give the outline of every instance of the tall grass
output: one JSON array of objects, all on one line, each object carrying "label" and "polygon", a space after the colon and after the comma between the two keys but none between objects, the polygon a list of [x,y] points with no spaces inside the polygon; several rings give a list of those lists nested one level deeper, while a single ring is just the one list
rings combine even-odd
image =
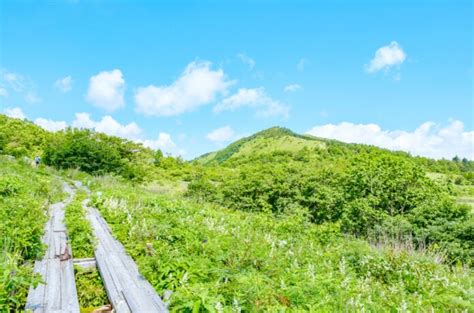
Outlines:
[{"label": "tall grass", "polygon": [[151,193],[141,187],[115,184],[109,184],[100,189],[101,193],[95,196],[95,202],[111,226],[115,236],[124,243],[128,251],[136,260],[141,271],[161,295],[169,297],[170,307],[172,311],[316,311],[429,311],[433,310],[470,311],[474,302],[472,291],[473,274],[470,270],[460,267],[451,267],[440,263],[438,257],[403,244],[395,245],[380,241],[376,245],[341,233],[338,224],[329,223],[318,225],[308,222],[304,215],[298,213],[277,218],[266,213],[247,213]]}]

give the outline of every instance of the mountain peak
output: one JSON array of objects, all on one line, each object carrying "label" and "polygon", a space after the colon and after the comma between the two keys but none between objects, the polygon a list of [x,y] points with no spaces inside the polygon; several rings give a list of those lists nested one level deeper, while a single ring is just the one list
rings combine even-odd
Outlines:
[{"label": "mountain peak", "polygon": [[305,148],[324,148],[327,146],[323,141],[311,136],[302,135],[298,134],[287,128],[275,126],[256,133],[248,137],[243,138],[232,143],[225,148],[215,152],[208,153],[199,157],[194,161],[206,165],[223,163],[229,159],[234,159],[251,155],[257,155],[279,151],[285,151],[290,152],[298,151]]}]

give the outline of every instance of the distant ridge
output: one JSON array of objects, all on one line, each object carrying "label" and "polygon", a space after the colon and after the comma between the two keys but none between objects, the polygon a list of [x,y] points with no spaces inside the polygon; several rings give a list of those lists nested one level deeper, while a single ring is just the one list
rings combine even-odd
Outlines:
[{"label": "distant ridge", "polygon": [[277,151],[298,151],[302,149],[326,149],[326,140],[307,135],[298,134],[287,128],[281,127],[273,127],[261,131],[247,137],[238,140],[232,143],[225,148],[221,150],[204,154],[194,160],[197,163],[205,165],[220,164],[232,158],[236,158],[250,154],[257,155]]}]

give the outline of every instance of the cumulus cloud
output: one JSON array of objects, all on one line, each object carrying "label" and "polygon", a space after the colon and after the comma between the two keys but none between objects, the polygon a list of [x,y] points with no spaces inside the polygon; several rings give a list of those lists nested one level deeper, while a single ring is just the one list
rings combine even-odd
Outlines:
[{"label": "cumulus cloud", "polygon": [[286,86],[285,85],[284,90],[286,92],[292,92],[302,89],[302,87],[298,84],[290,84]]},{"label": "cumulus cloud", "polygon": [[90,78],[89,87],[87,92],[86,99],[98,107],[102,108],[109,112],[117,110],[125,105],[124,100],[125,81],[121,72],[118,68],[111,71],[103,71]]},{"label": "cumulus cloud", "polygon": [[4,70],[3,73],[3,81],[5,81],[9,86],[12,89],[16,92],[22,92],[25,88],[25,79],[22,75]]},{"label": "cumulus cloud", "polygon": [[8,108],[4,109],[4,114],[8,116],[9,117],[24,120],[26,117],[21,108],[17,107],[13,107],[15,108]]},{"label": "cumulus cloud", "polygon": [[34,93],[27,93],[24,97],[24,99],[26,102],[31,104],[40,102],[41,100],[41,98]]},{"label": "cumulus cloud", "polygon": [[71,76],[67,76],[56,80],[55,84],[54,84],[57,89],[64,93],[65,93],[71,90],[72,88],[72,83],[73,81]]},{"label": "cumulus cloud", "polygon": [[9,90],[21,96],[28,103],[36,103],[41,101],[41,98],[37,95],[36,88],[35,84],[28,78],[20,74],[9,71],[3,68],[0,72],[1,73],[0,80],[0,96],[9,96]]},{"label": "cumulus cloud", "polygon": [[183,151],[178,149],[178,148],[171,137],[171,135],[167,133],[159,133],[157,139],[151,140],[153,139],[137,140],[140,142],[146,147],[155,150],[159,149],[164,152],[168,154],[175,155],[180,155],[184,154]]},{"label": "cumulus cloud", "polygon": [[214,107],[214,112],[233,111],[243,107],[248,107],[256,109],[257,116],[264,117],[280,116],[287,118],[289,114],[289,107],[282,103],[269,97],[266,93],[263,87],[252,89],[241,88],[234,94],[224,99]]},{"label": "cumulus cloud", "polygon": [[226,93],[228,88],[233,82],[227,80],[225,73],[222,69],[212,71],[210,62],[203,61],[201,62],[191,62],[186,68],[179,78],[170,85],[162,86],[156,86],[152,85],[145,87],[141,87],[137,89],[135,95],[136,111],[150,116],[172,116],[192,111],[198,107],[213,102],[217,95]]},{"label": "cumulus cloud", "polygon": [[124,125],[121,124],[114,119],[110,115],[105,116],[100,120],[95,121],[91,118],[89,113],[76,113],[74,121],[72,123],[72,127],[77,128],[94,129],[95,131],[104,133],[113,136],[134,140],[138,139],[142,131],[138,125],[134,122]]},{"label": "cumulus cloud", "polygon": [[336,139],[344,142],[369,144],[392,150],[400,150],[408,152],[414,155],[424,156],[437,159],[444,158],[451,158],[457,155],[463,157],[474,159],[474,131],[466,131],[462,122],[457,120],[450,120],[447,125],[442,125],[431,122],[425,122],[412,132],[399,130],[390,131],[381,129],[377,124],[356,124],[345,122],[338,124],[328,124],[314,127],[307,132],[308,134],[320,137]]},{"label": "cumulus cloud", "polygon": [[62,130],[67,128],[67,123],[64,121],[56,121],[48,119],[42,118],[38,118],[33,122],[37,125],[49,131],[55,132],[56,131]]},{"label": "cumulus cloud", "polygon": [[212,131],[206,135],[207,139],[213,142],[220,143],[229,141],[235,138],[235,133],[233,129],[229,126],[226,126],[219,128]]},{"label": "cumulus cloud", "polygon": [[[75,118],[71,124],[72,128],[85,129],[91,129],[111,136],[115,136],[134,141],[152,149],[159,149],[167,154],[177,156],[186,154],[185,150],[179,148],[172,139],[170,134],[162,132],[159,133],[158,138],[154,139],[147,139],[142,137],[142,129],[134,122],[123,125],[110,116],[105,116],[99,120],[95,120],[91,118],[89,113],[76,113]],[[64,121],[56,121],[44,118],[38,118],[33,122],[37,125],[49,131],[59,131],[67,128],[68,124]],[[14,118],[25,119],[26,117],[21,108],[15,107],[17,108],[8,108],[3,111],[7,116]]]},{"label": "cumulus cloud", "polygon": [[134,122],[127,124],[122,124],[118,122],[110,116],[105,116],[100,120],[93,120],[88,113],[76,113],[75,119],[72,123],[72,127],[77,128],[81,128],[92,129],[98,132],[131,140],[135,142],[143,144],[146,147],[153,149],[159,149],[168,154],[177,156],[178,155],[184,155],[185,151],[179,148],[172,139],[170,134],[161,131],[156,139],[144,139],[142,136],[142,129]]},{"label": "cumulus cloud", "polygon": [[247,55],[243,53],[240,53],[236,55],[241,61],[243,63],[247,66],[248,66],[251,71],[255,66],[256,63],[254,59],[253,59]]},{"label": "cumulus cloud", "polygon": [[387,70],[395,66],[399,66],[404,62],[406,58],[406,54],[401,47],[396,41],[392,41],[389,45],[379,48],[375,53],[374,57],[366,67],[367,71],[370,73],[376,72],[382,70],[382,69]]}]

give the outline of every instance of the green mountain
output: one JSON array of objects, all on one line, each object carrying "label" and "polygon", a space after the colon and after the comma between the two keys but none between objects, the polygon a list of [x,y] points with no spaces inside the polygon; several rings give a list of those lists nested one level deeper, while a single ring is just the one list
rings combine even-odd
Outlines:
[{"label": "green mountain", "polygon": [[283,127],[274,127],[260,131],[248,137],[242,138],[230,144],[226,147],[220,150],[207,153],[198,157],[191,162],[206,166],[215,166],[220,164],[258,162],[269,159],[263,157],[277,154],[284,155],[289,155],[296,159],[304,157],[312,159],[319,162],[323,160],[332,163],[343,162],[349,158],[365,153],[395,155],[416,163],[424,168],[429,172],[449,174],[460,174],[469,180],[474,182],[474,162],[465,160],[461,161],[441,160],[436,160],[424,157],[415,157],[403,151],[393,151],[369,145],[345,143],[336,140],[316,137],[309,135],[302,135]]},{"label": "green mountain", "polygon": [[256,155],[278,151],[287,152],[296,152],[305,149],[327,149],[327,140],[321,139],[311,136],[298,134],[286,128],[280,127],[272,127],[236,141],[232,143],[224,149],[218,151],[205,154],[195,159],[197,163],[205,165],[219,164],[229,160],[236,159],[240,157],[251,155]]},{"label": "green mountain", "polygon": [[[126,140],[87,130],[70,129],[54,133],[45,131],[32,123],[0,115],[0,238],[0,272],[8,275],[0,275],[0,311],[22,311],[30,286],[41,282],[33,273],[33,261],[43,255],[41,237],[47,217],[48,203],[62,199],[61,184],[71,178],[91,187],[92,195],[91,204],[99,209],[114,234],[137,263],[140,271],[161,296],[172,291],[169,301],[171,311],[215,311],[218,302],[223,312],[238,311],[300,312],[311,311],[396,311],[403,307],[418,311],[444,311],[463,312],[471,310],[473,301],[474,217],[472,208],[466,203],[474,203],[474,169],[472,161],[455,159],[451,161],[413,157],[403,152],[394,152],[367,145],[352,144],[297,134],[285,128],[274,127],[236,141],[224,149],[203,156],[191,162],[185,162]],[[78,190],[72,203],[65,208],[68,233],[75,257],[92,257],[93,236],[81,204],[86,196],[85,191]],[[82,308],[89,308],[108,303],[99,274],[76,272],[76,282]],[[41,154],[43,161],[38,167],[24,161]]]}]

